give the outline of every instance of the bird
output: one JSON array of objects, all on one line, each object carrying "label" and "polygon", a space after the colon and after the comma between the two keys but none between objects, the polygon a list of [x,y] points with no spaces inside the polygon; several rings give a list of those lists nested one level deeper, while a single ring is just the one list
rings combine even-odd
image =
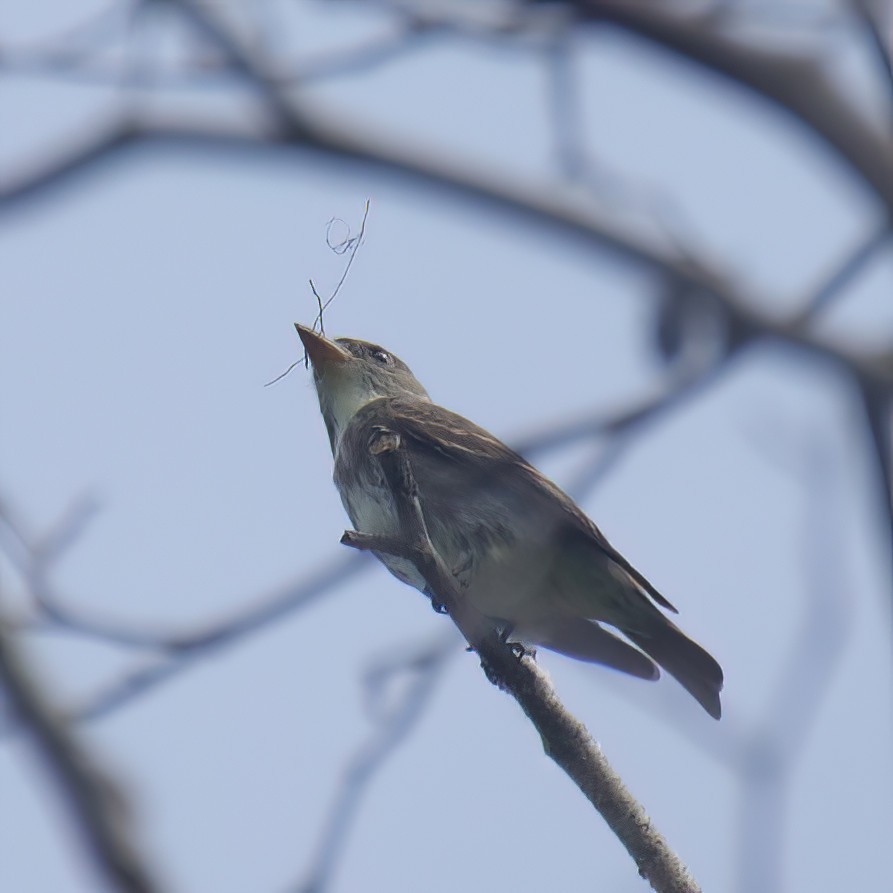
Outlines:
[{"label": "bird", "polygon": [[[403,360],[381,346],[353,338],[330,339],[305,326],[294,323],[313,369],[313,378],[334,461],[333,479],[351,523],[361,533],[393,538],[400,533],[395,501],[376,457],[369,450],[370,438],[383,429],[396,433],[408,457],[432,545],[460,583],[459,591],[512,642],[547,649],[647,680],[660,678],[659,666],[677,680],[713,718],[720,719],[723,672],[717,661],[670,620],[666,612],[679,613],[669,600],[612,545],[596,525],[570,497],[519,454],[483,428],[434,402]],[[377,552],[376,557],[399,579],[430,596],[425,580],[410,559]]]}]

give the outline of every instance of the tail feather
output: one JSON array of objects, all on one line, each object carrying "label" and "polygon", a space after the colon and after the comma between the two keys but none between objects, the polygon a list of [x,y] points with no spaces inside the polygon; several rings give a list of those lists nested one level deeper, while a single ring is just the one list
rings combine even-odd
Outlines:
[{"label": "tail feather", "polygon": [[625,635],[652,658],[681,684],[704,708],[715,720],[721,717],[720,692],[723,686],[723,671],[715,659],[706,651],[686,636],[678,627],[661,615],[648,625],[647,632],[623,630]]},{"label": "tail feather", "polygon": [[[594,622],[581,618],[551,619],[548,623],[538,622],[534,634],[529,639],[542,646],[574,658],[605,665],[637,677],[650,680],[659,678],[659,670],[648,657]],[[522,631],[515,630],[524,639]]]}]

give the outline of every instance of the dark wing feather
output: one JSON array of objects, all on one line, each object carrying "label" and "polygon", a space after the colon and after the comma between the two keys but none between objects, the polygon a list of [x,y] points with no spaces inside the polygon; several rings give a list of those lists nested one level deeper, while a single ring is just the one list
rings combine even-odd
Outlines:
[{"label": "dark wing feather", "polygon": [[515,485],[549,494],[563,511],[572,530],[583,535],[592,542],[614,563],[622,569],[661,606],[675,613],[677,609],[635,568],[609,542],[599,529],[571,498],[517,453],[487,431],[461,416],[431,402],[400,398],[381,398],[363,407],[362,413],[381,414],[380,423],[393,428],[412,443],[415,449],[433,450],[461,464],[474,464],[480,471],[483,482],[508,475]]},{"label": "dark wing feather", "polygon": [[659,605],[672,612],[678,614],[678,609],[656,589],[657,588],[620,553],[614,548],[596,525],[578,507],[574,506],[580,521],[584,524],[596,541],[603,552],[616,564],[628,573]]}]

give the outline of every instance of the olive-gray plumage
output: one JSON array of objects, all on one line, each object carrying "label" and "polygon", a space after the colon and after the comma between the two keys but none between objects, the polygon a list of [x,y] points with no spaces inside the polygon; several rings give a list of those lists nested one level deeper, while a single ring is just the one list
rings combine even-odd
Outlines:
[{"label": "olive-gray plumage", "polygon": [[[393,536],[399,531],[393,500],[376,459],[369,453],[370,436],[382,426],[399,434],[418,484],[420,502],[434,547],[459,578],[464,592],[478,610],[509,631],[512,639],[548,648],[579,659],[600,663],[648,680],[659,676],[654,660],[678,680],[714,718],[719,718],[723,672],[714,658],[680,631],[659,609],[676,610],[653,585],[610,545],[602,533],[570,498],[519,455],[481,427],[434,403],[404,363],[381,347],[353,339],[331,340],[296,326],[314,367],[314,378],[335,461],[334,480],[351,521],[359,532]],[[424,592],[426,583],[408,560],[376,553],[378,558],[399,578]],[[603,622],[620,631],[636,648],[599,625]]]}]

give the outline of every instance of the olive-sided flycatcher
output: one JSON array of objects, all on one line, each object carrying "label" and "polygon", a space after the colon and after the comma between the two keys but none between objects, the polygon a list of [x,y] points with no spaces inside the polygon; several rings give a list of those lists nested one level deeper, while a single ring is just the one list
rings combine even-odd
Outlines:
[{"label": "olive-sided flycatcher", "polygon": [[[296,323],[297,330],[312,364],[314,380],[334,459],[334,481],[355,529],[366,534],[394,537],[400,534],[395,504],[376,457],[369,452],[370,436],[383,426],[399,435],[417,483],[420,503],[433,546],[456,575],[463,597],[515,641],[538,645],[578,659],[603,664],[646,680],[660,676],[655,662],[677,679],[715,719],[720,717],[723,674],[719,664],[666,617],[661,609],[677,613],[672,604],[608,542],[603,534],[570,497],[496,437],[461,416],[434,403],[406,365],[387,350],[364,341],[343,338],[332,341]],[[413,564],[405,558],[375,553],[395,576],[425,593],[426,583]],[[603,625],[621,632],[622,639]]]}]

